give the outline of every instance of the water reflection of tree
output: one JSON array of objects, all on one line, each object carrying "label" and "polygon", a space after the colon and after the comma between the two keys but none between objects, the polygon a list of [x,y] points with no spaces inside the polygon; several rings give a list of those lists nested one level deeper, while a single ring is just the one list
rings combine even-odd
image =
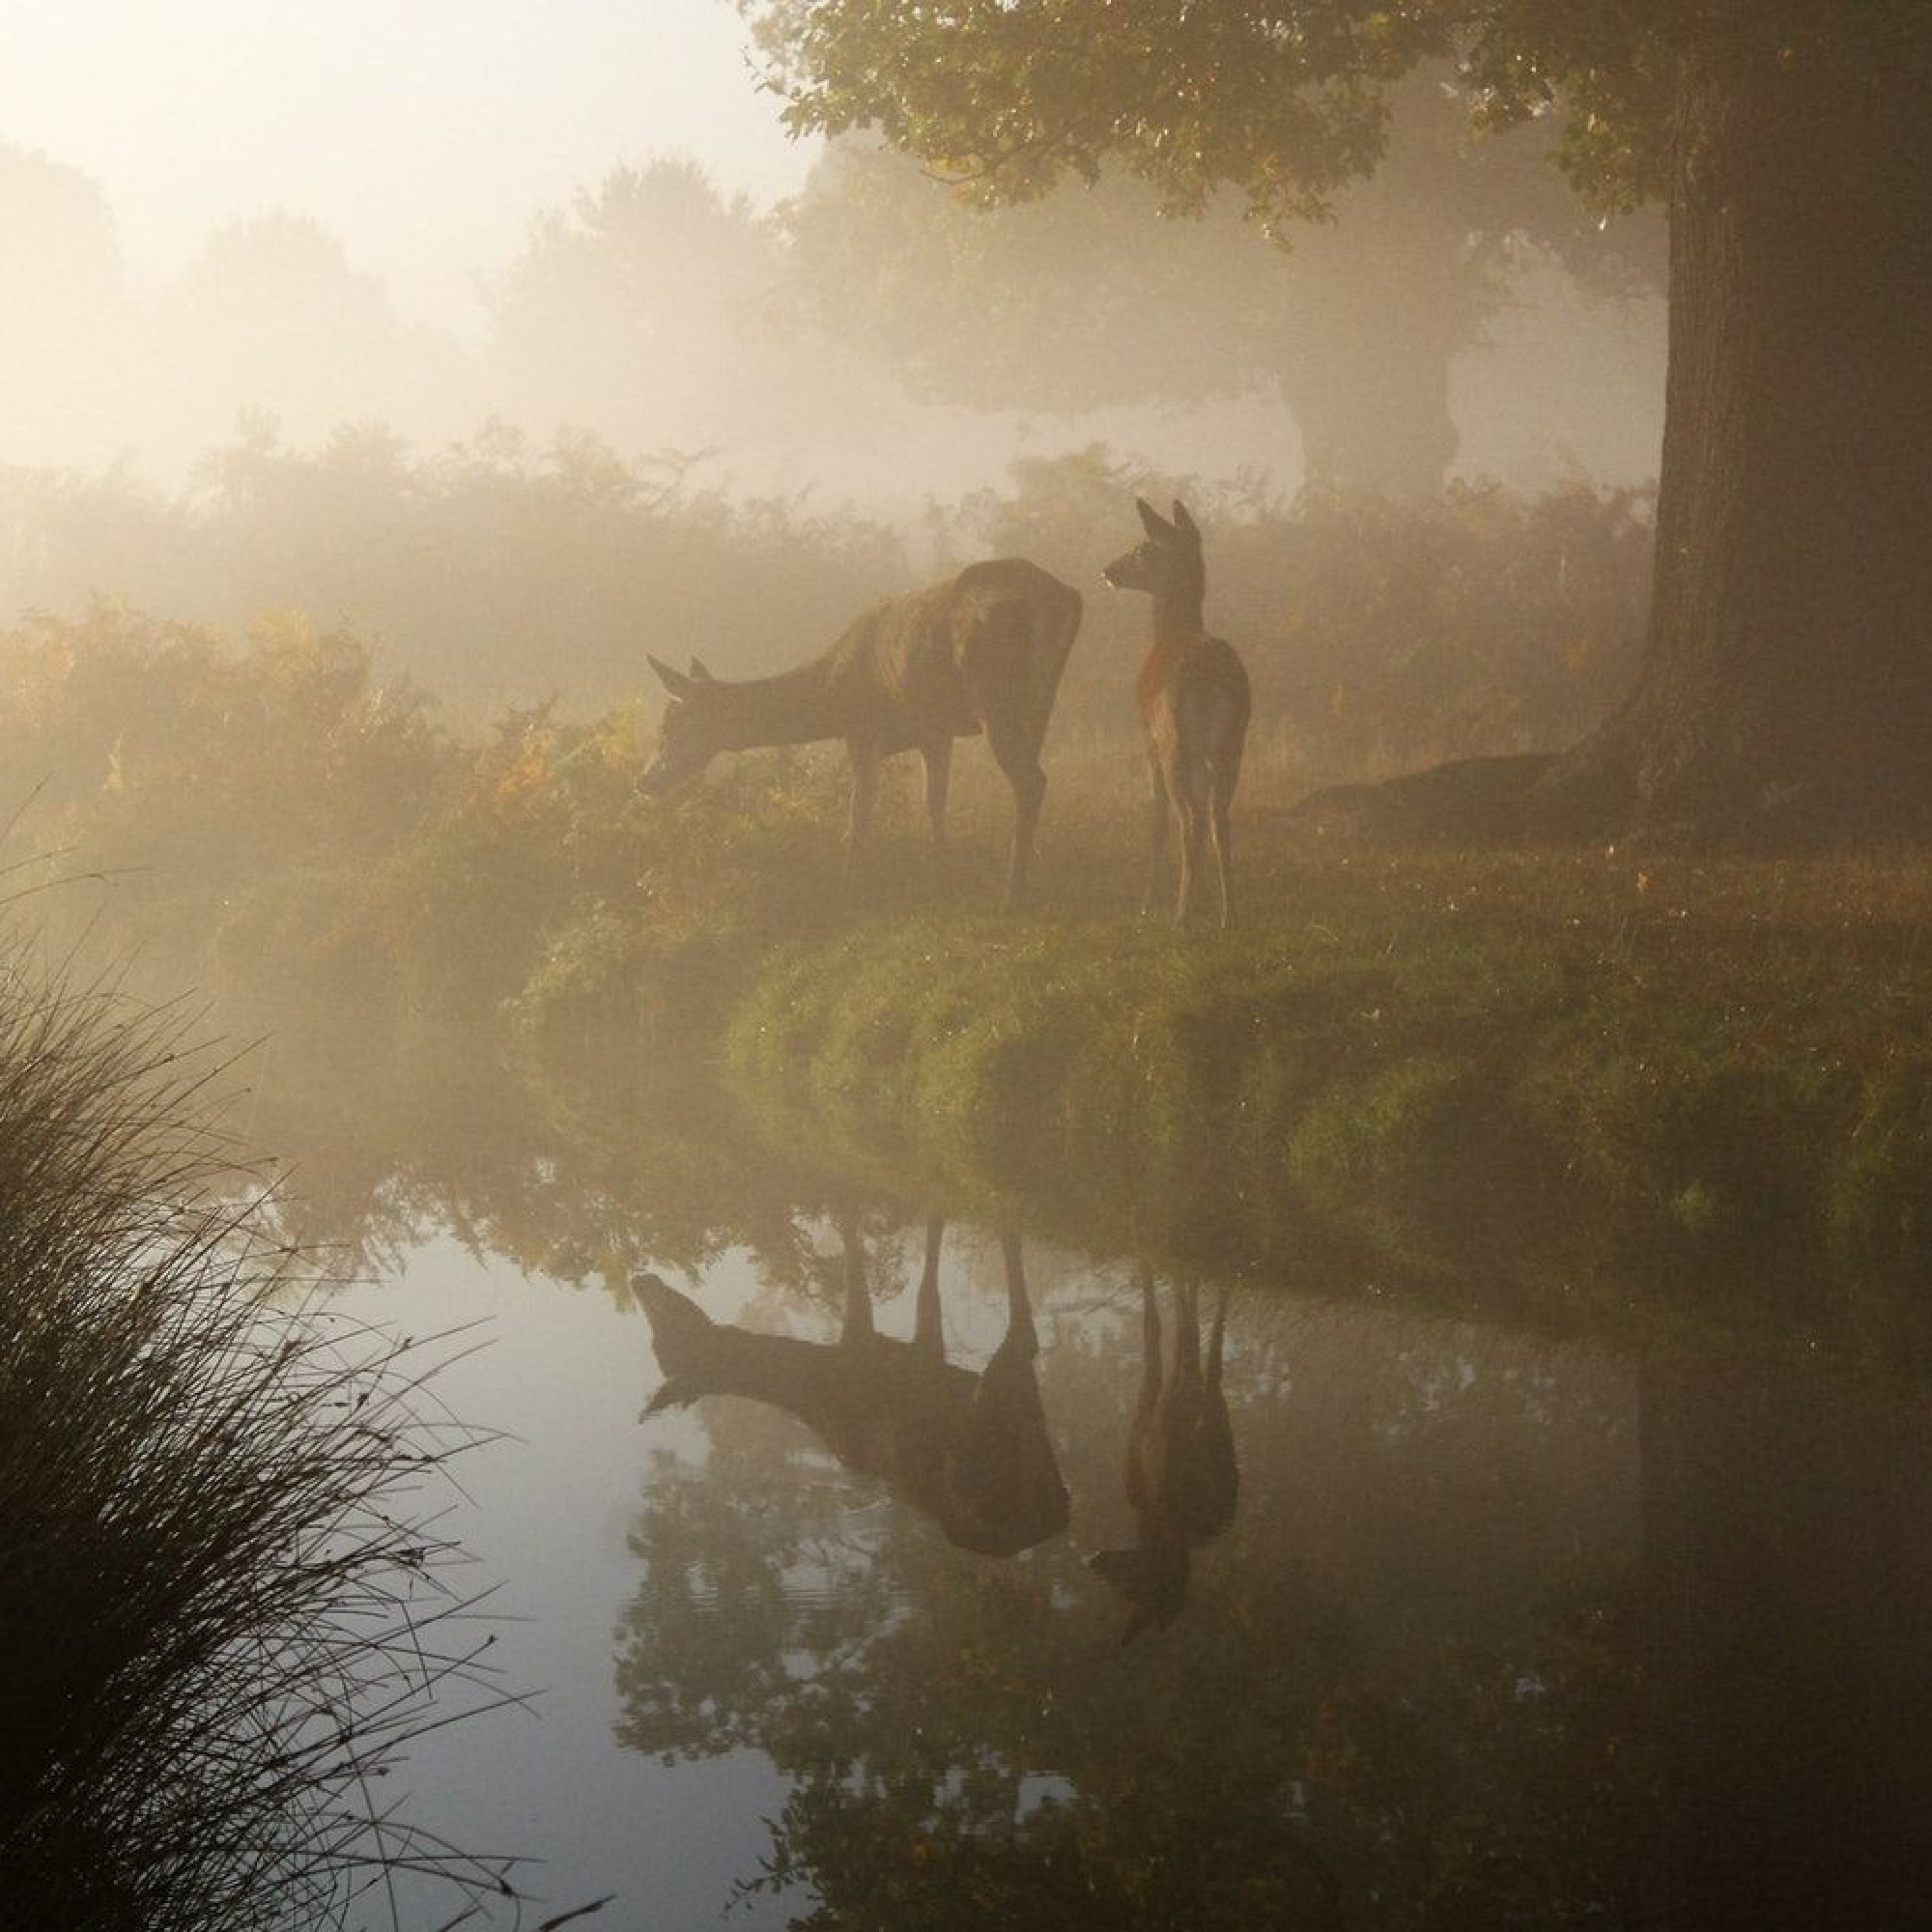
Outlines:
[{"label": "water reflection of tree", "polygon": [[776,1280],[801,1282],[811,1260],[802,1218],[823,1200],[823,1182],[749,1139],[709,1071],[673,1056],[611,1053],[591,1067],[506,1062],[499,1043],[426,1026],[417,1037],[366,1038],[348,1029],[278,1032],[248,1059],[247,1139],[281,1151],[293,1174],[278,1209],[290,1237],[333,1248],[365,1273],[389,1273],[407,1249],[445,1233],[471,1249],[565,1281],[624,1280],[637,1264],[696,1268],[732,1247],[753,1248]]},{"label": "water reflection of tree", "polygon": [[1647,1637],[1664,1799],[1647,1863],[1645,1902],[1651,1923],[1687,1927],[1747,1922],[1756,1928],[1898,1927],[1932,1924],[1932,1420],[1922,1397],[1809,1367],[1652,1360],[1641,1383],[1646,1568],[1652,1612]]},{"label": "water reflection of tree", "polygon": [[[766,1884],[814,1891],[813,1926],[933,1924],[1547,1924],[1590,1912],[1628,1916],[1644,1785],[1631,1625],[1619,1587],[1633,1548],[1612,1518],[1573,1507],[1608,1465],[1577,1445],[1604,1433],[1620,1386],[1600,1371],[1538,1374],[1534,1351],[1391,1323],[1362,1355],[1363,1321],[1342,1318],[1281,1331],[1239,1321],[1230,1387],[1248,1483],[1231,1548],[1211,1550],[1179,1624],[1122,1651],[1116,1604],[1066,1544],[1003,1565],[952,1550],[936,1530],[851,1481],[785,1419],[743,1404],[709,1411],[702,1466],[654,1459],[635,1541],[644,1578],[619,1635],[620,1735],[635,1747],[679,1757],[755,1747],[795,1780],[774,1833]],[[1139,1378],[1139,1332],[1128,1318],[1062,1332],[1041,1366],[1069,1485],[1084,1519],[1120,1511],[1120,1456]],[[1406,1486],[1411,1493],[1402,1549],[1359,1520]],[[1566,1535],[1591,1541],[1593,1557],[1551,1589],[1544,1577]],[[1495,1493],[1495,1467],[1522,1479],[1520,1498]],[[1458,1545],[1482,1576],[1470,1580],[1451,1561]]]}]

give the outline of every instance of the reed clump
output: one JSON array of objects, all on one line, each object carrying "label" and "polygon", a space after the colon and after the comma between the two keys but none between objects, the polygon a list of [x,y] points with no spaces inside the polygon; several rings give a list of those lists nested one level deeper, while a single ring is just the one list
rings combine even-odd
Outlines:
[{"label": "reed clump", "polygon": [[441,1463],[470,1434],[435,1410],[425,1390],[426,1348],[332,1320],[315,1297],[312,1263],[263,1233],[215,1120],[219,1063],[188,1046],[189,1016],[136,1008],[114,982],[38,976],[21,947],[0,958],[0,1890],[9,1923],[76,1931],[380,1922],[399,1874],[429,1873],[469,1899],[506,1888],[502,1862],[470,1859],[410,1830],[379,1793],[400,1747],[422,1728],[495,1698],[482,1669],[487,1646],[449,1573],[459,1553],[433,1526],[448,1491]]}]

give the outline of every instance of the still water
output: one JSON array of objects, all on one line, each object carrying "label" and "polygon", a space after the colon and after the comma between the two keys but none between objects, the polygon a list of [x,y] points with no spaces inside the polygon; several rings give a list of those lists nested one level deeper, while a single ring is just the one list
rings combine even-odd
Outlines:
[{"label": "still water", "polygon": [[459,1533],[499,1617],[501,1679],[537,1696],[418,1742],[410,1757],[411,1814],[467,1846],[528,1854],[523,1924],[614,1893],[599,1924],[1486,1925],[1932,1925],[1932,1429],[1922,1398],[1736,1360],[1660,1360],[1252,1282],[1229,1292],[991,1232],[862,1205],[799,1218],[781,1262],[730,1248],[691,1269],[569,1285],[442,1232],[406,1244],[351,1305],[419,1334],[483,1321],[486,1342],[440,1378],[445,1403],[507,1436],[465,1458]]}]

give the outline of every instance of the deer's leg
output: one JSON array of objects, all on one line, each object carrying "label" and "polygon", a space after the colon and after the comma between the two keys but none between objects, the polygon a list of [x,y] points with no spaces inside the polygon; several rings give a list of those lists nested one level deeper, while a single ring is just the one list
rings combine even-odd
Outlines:
[{"label": "deer's leg", "polygon": [[1235,919],[1232,875],[1231,804],[1239,780],[1247,724],[1245,704],[1230,717],[1220,737],[1211,779],[1211,823],[1220,887],[1223,927],[1233,925]]},{"label": "deer's leg", "polygon": [[1037,1340],[1028,1288],[1024,1276],[1021,1246],[1017,1235],[1003,1231],[1000,1237],[1006,1275],[1008,1299],[1008,1328],[998,1352],[1005,1352],[1009,1345],[1016,1345],[1029,1358],[1037,1351]]},{"label": "deer's leg", "polygon": [[1228,1303],[1228,1290],[1225,1285],[1217,1289],[1212,1317],[1206,1375],[1206,1383],[1209,1394],[1217,1396],[1220,1390],[1225,1324]]},{"label": "deer's leg", "polygon": [[946,821],[950,784],[950,773],[953,746],[951,738],[943,738],[921,749],[925,771],[927,810],[932,840],[943,855],[947,844]]},{"label": "deer's leg", "polygon": [[926,1222],[924,1259],[916,1300],[914,1350],[919,1356],[936,1363],[944,1360],[944,1345],[939,1280],[939,1266],[945,1221],[936,1219]]},{"label": "deer's leg", "polygon": [[1204,829],[1198,773],[1182,770],[1169,774],[1168,781],[1179,822],[1179,874],[1174,923],[1183,926],[1192,915]]},{"label": "deer's leg", "polygon": [[1163,1378],[1161,1355],[1161,1325],[1153,1273],[1150,1265],[1142,1264],[1139,1273],[1143,1324],[1143,1376],[1138,1406],[1142,1414],[1151,1411],[1158,1395]]},{"label": "deer's leg", "polygon": [[1201,1373],[1200,1351],[1198,1288],[1190,1284],[1176,1286],[1176,1327],[1174,1339],[1174,1379],[1179,1386],[1198,1386]]},{"label": "deer's leg", "polygon": [[852,785],[845,860],[847,881],[856,880],[864,851],[868,843],[878,787],[881,760],[875,748],[868,741],[849,740],[847,745]]},{"label": "deer's leg", "polygon": [[1232,852],[1229,788],[1222,784],[1217,774],[1211,792],[1209,822],[1219,888],[1221,925],[1225,928],[1232,926],[1235,917],[1232,883]]},{"label": "deer's leg", "polygon": [[1035,834],[1046,787],[1046,777],[1039,763],[1037,743],[1015,720],[985,714],[984,723],[990,750],[1013,791],[1015,812],[1008,878],[1001,910],[1013,911],[1024,898]]},{"label": "deer's leg", "polygon": [[1151,798],[1148,825],[1148,852],[1141,910],[1144,919],[1152,913],[1159,885],[1171,813],[1167,785],[1158,759],[1151,753],[1149,759]]}]

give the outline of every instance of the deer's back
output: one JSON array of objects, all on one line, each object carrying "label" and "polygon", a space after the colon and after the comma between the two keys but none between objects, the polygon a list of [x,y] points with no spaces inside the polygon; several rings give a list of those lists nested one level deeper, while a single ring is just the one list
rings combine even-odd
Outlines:
[{"label": "deer's back", "polygon": [[1008,646],[1019,662],[1032,650],[1032,614],[1049,612],[1069,645],[1083,608],[1078,593],[1026,559],[998,559],[974,564],[945,582],[879,603],[854,622],[822,660],[828,679],[847,697],[846,712],[865,719],[881,750],[904,750],[938,736],[968,737],[980,733],[987,681],[980,672],[988,644]]},{"label": "deer's back", "polygon": [[1067,1502],[1029,1364],[996,1362],[982,1375],[938,1359],[904,1341],[875,1335],[822,1344],[717,1326],[704,1339],[709,1358],[692,1378],[693,1390],[745,1395],[784,1409],[809,1426],[842,1465],[880,1482],[903,1501],[935,1519],[951,1542],[984,1553],[1013,1554],[1066,1527]]},{"label": "deer's back", "polygon": [[1205,757],[1210,764],[1239,754],[1252,709],[1248,674],[1233,647],[1221,639],[1204,636],[1176,641],[1156,641],[1143,667],[1136,695],[1147,739],[1166,757]]},{"label": "deer's back", "polygon": [[898,1497],[933,1518],[952,1544],[980,1553],[1011,1556],[1066,1528],[1069,1506],[1028,1353],[1003,1348],[979,1374],[924,1356],[905,1342],[873,1336],[863,1343],[838,1345],[850,1366],[850,1394],[805,1417],[843,1463],[882,1480]]},{"label": "deer's back", "polygon": [[883,751],[903,750],[938,735],[966,736],[979,728],[952,651],[952,586],[950,582],[881,602],[853,622],[824,659],[827,675],[843,699],[843,714],[859,722]]}]

